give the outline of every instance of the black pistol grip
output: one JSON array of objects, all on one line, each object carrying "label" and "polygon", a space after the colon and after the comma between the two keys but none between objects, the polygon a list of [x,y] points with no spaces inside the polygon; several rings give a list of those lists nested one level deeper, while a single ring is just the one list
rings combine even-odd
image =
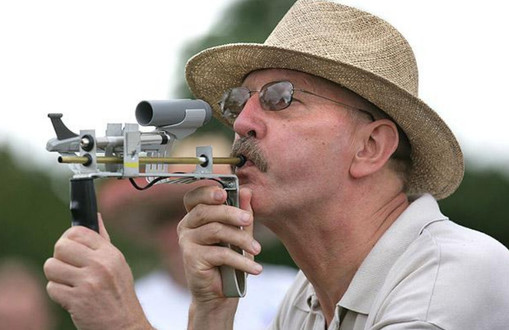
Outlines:
[{"label": "black pistol grip", "polygon": [[99,229],[97,215],[97,206],[93,178],[72,178],[70,181],[70,209],[72,217],[72,226],[84,226],[99,233]]}]

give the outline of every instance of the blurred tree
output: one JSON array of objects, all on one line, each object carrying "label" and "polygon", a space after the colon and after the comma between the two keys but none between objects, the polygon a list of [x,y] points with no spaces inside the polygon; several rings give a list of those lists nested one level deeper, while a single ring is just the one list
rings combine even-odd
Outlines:
[{"label": "blurred tree", "polygon": [[32,171],[21,169],[8,151],[0,149],[0,170],[3,186],[0,192],[0,202],[2,229],[0,233],[0,241],[2,245],[0,251],[1,255],[16,254],[21,254],[41,264],[53,251],[53,245],[56,240],[69,224],[68,204],[61,200],[51,188],[64,182],[52,182],[49,175],[40,170]]},{"label": "blurred tree", "polygon": [[[191,97],[190,92],[184,79],[184,72],[185,64],[190,57],[207,48],[230,43],[243,42],[263,43],[279,21],[296,0],[241,0],[233,3],[224,12],[218,21],[211,29],[209,34],[189,43],[184,49],[180,58],[177,71],[178,77],[176,87],[177,95],[184,97]],[[233,136],[233,132],[215,119],[214,119],[198,132],[203,132],[214,131],[225,135],[231,139]]]},{"label": "blurred tree", "polygon": [[[15,256],[28,260],[38,268],[41,277],[43,276],[42,267],[46,259],[52,255],[54,243],[62,233],[69,225],[68,202],[59,198],[55,192],[54,188],[62,187],[67,182],[49,176],[48,173],[36,166],[37,170],[28,170],[21,168],[11,153],[4,148],[0,148],[0,175],[2,186],[0,193],[1,228],[0,233],[0,258]],[[57,319],[58,329],[72,329],[74,325],[65,311],[55,306],[58,311]]]},{"label": "blurred tree", "polygon": [[441,208],[444,214],[454,221],[467,227],[481,231],[497,239],[507,247],[509,247],[509,180],[507,174],[496,170],[492,169],[484,171],[467,171],[464,179],[458,190],[450,197],[440,202]]}]

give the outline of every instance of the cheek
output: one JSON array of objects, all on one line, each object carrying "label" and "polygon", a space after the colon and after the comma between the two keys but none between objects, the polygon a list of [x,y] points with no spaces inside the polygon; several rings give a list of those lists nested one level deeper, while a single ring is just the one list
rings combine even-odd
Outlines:
[{"label": "cheek", "polygon": [[341,122],[336,116],[331,118],[325,118],[321,121],[313,125],[300,126],[292,128],[292,135],[280,140],[280,144],[285,146],[278,152],[286,158],[277,161],[284,163],[286,167],[291,168],[290,175],[299,176],[307,176],[311,173],[317,173],[329,177],[333,173],[342,173],[347,171],[353,151],[352,134],[344,124],[344,118]]},{"label": "cheek", "polygon": [[278,147],[270,158],[274,169],[278,169],[279,174],[292,177],[301,176],[305,175],[311,171],[318,171],[322,168],[327,167],[332,163],[336,163],[344,147],[342,143],[333,132],[325,132],[317,129],[305,134],[294,134],[278,141]]}]

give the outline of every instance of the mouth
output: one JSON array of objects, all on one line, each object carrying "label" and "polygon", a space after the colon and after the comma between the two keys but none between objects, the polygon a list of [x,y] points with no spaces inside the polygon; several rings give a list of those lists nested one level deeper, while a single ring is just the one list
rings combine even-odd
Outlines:
[{"label": "mouth", "polygon": [[232,157],[238,157],[242,160],[237,164],[232,166],[232,170],[236,173],[239,169],[255,166],[262,172],[266,172],[268,167],[267,163],[266,158],[258,146],[257,141],[250,137],[244,137],[235,141],[232,150]]},{"label": "mouth", "polygon": [[241,155],[236,156],[239,158],[239,161],[236,165],[232,165],[235,166],[233,167],[240,168],[247,164],[246,163],[248,160],[245,156],[241,154]]},{"label": "mouth", "polygon": [[239,162],[237,164],[231,165],[231,169],[233,173],[237,173],[237,174],[243,170],[244,170],[251,167],[256,166],[254,162],[244,155],[240,154],[240,155],[231,156],[239,158]]}]

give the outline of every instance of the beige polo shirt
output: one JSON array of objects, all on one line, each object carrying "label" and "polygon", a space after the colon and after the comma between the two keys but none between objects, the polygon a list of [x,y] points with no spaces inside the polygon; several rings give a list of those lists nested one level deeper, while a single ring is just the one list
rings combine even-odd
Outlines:
[{"label": "beige polo shirt", "polygon": [[357,329],[445,329],[450,330],[509,329],[509,251],[501,244],[485,234],[457,225],[441,214],[437,203],[431,195],[424,195],[412,203],[380,239],[361,265],[344,295],[337,304],[334,318],[328,328],[312,286],[301,271],[285,298],[270,329],[304,329]]}]

